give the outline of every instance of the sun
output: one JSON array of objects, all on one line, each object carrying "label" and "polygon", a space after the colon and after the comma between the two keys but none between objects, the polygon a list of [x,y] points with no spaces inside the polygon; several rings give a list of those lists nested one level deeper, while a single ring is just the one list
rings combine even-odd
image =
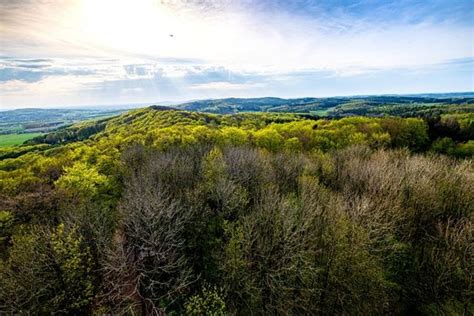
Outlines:
[{"label": "sun", "polygon": [[175,34],[179,27],[178,20],[174,15],[172,9],[152,0],[83,0],[79,12],[79,18],[83,34],[98,45],[102,47],[114,50],[126,52],[148,52],[150,53],[167,52],[170,38],[169,34]]}]

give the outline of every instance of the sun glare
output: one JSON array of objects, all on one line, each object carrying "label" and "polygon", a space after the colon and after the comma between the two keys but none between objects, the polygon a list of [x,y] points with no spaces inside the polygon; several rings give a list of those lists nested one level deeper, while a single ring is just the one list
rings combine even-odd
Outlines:
[{"label": "sun glare", "polygon": [[127,0],[105,0],[101,1],[91,0],[86,0],[82,2],[82,7],[80,19],[85,34],[98,44],[106,48],[128,52],[147,52],[151,53],[166,52],[170,41],[170,35],[177,29],[177,22],[170,9],[151,0],[143,0],[139,1]]},{"label": "sun glare", "polygon": [[[234,51],[240,49],[234,45],[238,40],[243,41],[247,44],[253,44],[241,36],[243,24],[235,13],[232,20],[227,15],[214,16],[195,11],[192,7],[188,7],[164,3],[152,0],[104,0],[100,1],[92,0],[84,0],[80,5],[78,20],[81,26],[80,35],[86,43],[93,43],[94,47],[99,47],[108,51],[112,50],[117,53],[132,54],[157,58],[169,57],[174,58],[189,58],[205,60],[226,60]],[[252,50],[253,45],[249,45],[243,50]]]}]

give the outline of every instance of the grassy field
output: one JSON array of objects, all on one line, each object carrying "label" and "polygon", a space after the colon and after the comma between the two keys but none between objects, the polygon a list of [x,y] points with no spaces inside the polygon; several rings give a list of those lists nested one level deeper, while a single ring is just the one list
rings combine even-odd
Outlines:
[{"label": "grassy field", "polygon": [[311,116],[312,115],[316,115],[322,117],[324,117],[328,115],[330,111],[334,109],[335,108],[327,108],[325,109],[310,111]]},{"label": "grassy field", "polygon": [[0,135],[0,147],[4,147],[16,145],[21,144],[25,141],[27,140],[35,137],[41,135],[41,133],[26,133],[22,134],[10,134]]}]

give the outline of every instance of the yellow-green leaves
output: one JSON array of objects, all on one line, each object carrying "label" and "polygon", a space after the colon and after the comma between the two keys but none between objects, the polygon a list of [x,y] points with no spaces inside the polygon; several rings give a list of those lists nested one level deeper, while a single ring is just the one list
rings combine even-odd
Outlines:
[{"label": "yellow-green leaves", "polygon": [[224,144],[237,145],[235,146],[242,145],[243,145],[248,142],[248,135],[246,131],[240,128],[234,127],[226,127],[221,130],[222,134],[222,141]]},{"label": "yellow-green leaves", "polygon": [[223,316],[227,314],[225,301],[224,300],[224,294],[223,290],[217,287],[213,287],[209,285],[205,285],[202,289],[201,293],[193,296],[188,299],[185,305],[186,315],[193,315],[200,316],[204,315],[209,316]]},{"label": "yellow-green leaves", "polygon": [[254,133],[254,136],[255,142],[259,147],[264,148],[270,151],[275,151],[279,150],[282,146],[284,142],[284,138],[275,130],[270,128],[265,128]]},{"label": "yellow-green leaves", "polygon": [[80,310],[91,303],[94,293],[94,288],[92,280],[92,257],[88,248],[84,243],[83,237],[79,235],[75,229],[66,230],[64,224],[59,224],[55,231],[51,235],[51,244],[52,254],[61,271],[62,287],[62,292],[65,297],[57,296],[56,299],[66,301],[75,298],[70,301],[70,310]]},{"label": "yellow-green leaves", "polygon": [[33,313],[38,315],[59,313],[70,314],[87,314],[94,298],[95,292],[92,255],[84,240],[75,227],[66,227],[63,223],[52,229],[39,226],[20,227],[12,238],[12,245],[9,251],[9,258],[0,264],[0,302],[13,314]]},{"label": "yellow-green leaves", "polygon": [[65,174],[60,178],[56,181],[56,185],[61,188],[73,194],[73,195],[88,196],[90,197],[96,195],[100,187],[107,183],[107,177],[101,174],[92,166],[82,162],[76,162],[73,166],[64,168]]},{"label": "yellow-green leaves", "polygon": [[210,182],[214,182],[219,180],[225,173],[227,167],[222,154],[221,150],[217,148],[213,148],[206,156],[203,161],[203,170],[206,181]]}]

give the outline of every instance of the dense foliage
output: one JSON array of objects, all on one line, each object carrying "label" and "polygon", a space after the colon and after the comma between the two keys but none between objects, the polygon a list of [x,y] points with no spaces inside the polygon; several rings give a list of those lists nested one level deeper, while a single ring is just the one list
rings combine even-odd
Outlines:
[{"label": "dense foliage", "polygon": [[468,314],[474,312],[472,281],[473,242],[474,168],[472,164],[474,119],[472,114],[451,114],[427,119],[386,117],[382,118],[353,117],[336,120],[313,119],[291,114],[257,114],[217,115],[149,108],[132,111],[105,121],[85,123],[37,138],[28,145],[0,150],[0,310],[13,313],[130,314],[246,315],[251,314],[377,315],[382,314]]}]

